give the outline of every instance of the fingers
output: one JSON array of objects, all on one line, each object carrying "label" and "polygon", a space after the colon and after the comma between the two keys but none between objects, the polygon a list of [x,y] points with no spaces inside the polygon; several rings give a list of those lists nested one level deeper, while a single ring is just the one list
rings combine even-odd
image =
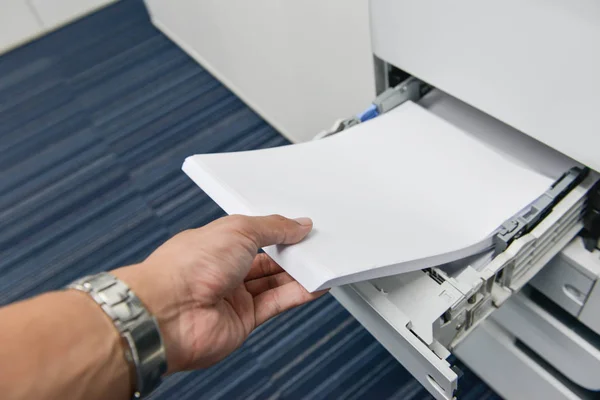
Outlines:
[{"label": "fingers", "polygon": [[226,218],[232,224],[232,228],[240,233],[247,238],[258,248],[280,244],[294,244],[305,238],[312,229],[312,222],[309,218],[289,219],[279,215],[275,215],[260,217],[237,216],[237,215]]},{"label": "fingers", "polygon": [[283,272],[282,268],[266,254],[262,253],[256,256],[244,281],[248,281],[275,274]]},{"label": "fingers", "polygon": [[245,285],[248,292],[254,297],[259,295],[269,290],[275,289],[286,284],[295,281],[287,272],[282,272],[274,275],[268,276],[246,282]]},{"label": "fingers", "polygon": [[254,298],[256,327],[277,315],[285,311],[316,299],[326,293],[326,291],[311,293],[307,292],[297,281],[292,281],[274,289],[269,290],[259,295]]}]

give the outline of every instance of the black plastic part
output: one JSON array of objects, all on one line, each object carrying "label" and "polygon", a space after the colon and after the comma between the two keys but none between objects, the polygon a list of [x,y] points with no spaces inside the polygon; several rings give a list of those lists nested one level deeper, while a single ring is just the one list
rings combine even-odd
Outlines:
[{"label": "black plastic part", "polygon": [[600,235],[600,183],[598,181],[590,191],[588,198],[587,208],[583,217],[584,227],[582,234],[584,241],[585,248],[590,252],[595,250],[598,246]]},{"label": "black plastic part", "polygon": [[541,196],[536,200],[527,208],[504,223],[494,237],[494,257],[506,250],[512,242],[535,228],[569,192],[583,181],[589,173],[589,168],[584,168],[574,167],[564,174]]},{"label": "black plastic part", "polygon": [[404,71],[392,65],[389,65],[388,76],[389,87],[394,87],[405,81],[407,79],[411,77],[411,75]]}]

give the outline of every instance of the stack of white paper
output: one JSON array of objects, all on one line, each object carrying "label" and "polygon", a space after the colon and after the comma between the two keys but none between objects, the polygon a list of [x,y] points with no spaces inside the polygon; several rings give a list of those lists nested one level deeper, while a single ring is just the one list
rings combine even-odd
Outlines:
[{"label": "stack of white paper", "polygon": [[269,247],[264,250],[309,291],[435,266],[469,256],[490,246],[492,234],[503,222],[539,196],[552,184],[552,179],[527,169],[496,153],[453,126],[413,103],[407,103],[389,113],[324,140],[272,149],[235,153],[196,155],[186,160],[182,169],[229,214],[263,215],[280,214],[290,217],[311,217],[314,222],[314,231],[298,245]]}]

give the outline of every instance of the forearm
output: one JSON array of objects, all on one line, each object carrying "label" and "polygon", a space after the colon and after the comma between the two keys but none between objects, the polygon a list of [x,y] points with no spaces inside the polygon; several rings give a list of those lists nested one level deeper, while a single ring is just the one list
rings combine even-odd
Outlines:
[{"label": "forearm", "polygon": [[0,392],[4,399],[56,398],[83,399],[127,399],[131,395],[130,372],[124,354],[120,336],[110,320],[93,300],[87,294],[72,290],[45,294],[29,300],[11,305],[0,309],[1,326],[0,333]]},{"label": "forearm", "polygon": [[[200,229],[187,231],[177,235],[154,252],[142,263],[111,271],[112,275],[122,281],[138,298],[132,301],[130,292],[110,279],[109,286],[98,289],[103,283],[85,280],[80,289],[91,290],[99,300],[117,307],[126,303],[129,311],[109,312],[119,322],[140,318],[133,354],[139,355],[139,343],[146,358],[137,359],[138,371],[133,371],[126,359],[121,337],[110,318],[88,294],[77,290],[54,292],[0,309],[0,398],[5,399],[129,399],[135,390],[149,391],[156,385],[158,373],[168,373],[208,367],[218,362],[237,349],[255,328],[281,312],[316,298],[323,293],[308,293],[272,260],[264,254],[257,256],[257,250],[265,246],[297,243],[310,232],[313,223],[308,219],[291,220],[279,216],[259,217],[234,216],[221,219]],[[129,315],[135,311],[140,313],[138,299],[153,319],[145,313]],[[160,326],[160,339],[156,334],[154,320]],[[145,336],[142,328],[152,329]],[[106,292],[110,287],[117,291]]]}]

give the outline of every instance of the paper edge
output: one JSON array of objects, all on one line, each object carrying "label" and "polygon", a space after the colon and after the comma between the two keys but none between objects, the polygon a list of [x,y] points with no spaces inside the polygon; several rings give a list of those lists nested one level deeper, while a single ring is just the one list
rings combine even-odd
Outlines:
[{"label": "paper edge", "polygon": [[[367,271],[359,272],[328,280],[314,290],[317,291],[328,289],[334,287],[352,284],[395,275],[436,267],[451,262],[455,262],[476,254],[481,253],[493,248],[493,237],[488,237],[470,246],[453,251],[417,260],[413,260],[394,264],[376,267]],[[405,267],[410,265],[409,270]],[[360,276],[359,280],[354,278]]]}]

